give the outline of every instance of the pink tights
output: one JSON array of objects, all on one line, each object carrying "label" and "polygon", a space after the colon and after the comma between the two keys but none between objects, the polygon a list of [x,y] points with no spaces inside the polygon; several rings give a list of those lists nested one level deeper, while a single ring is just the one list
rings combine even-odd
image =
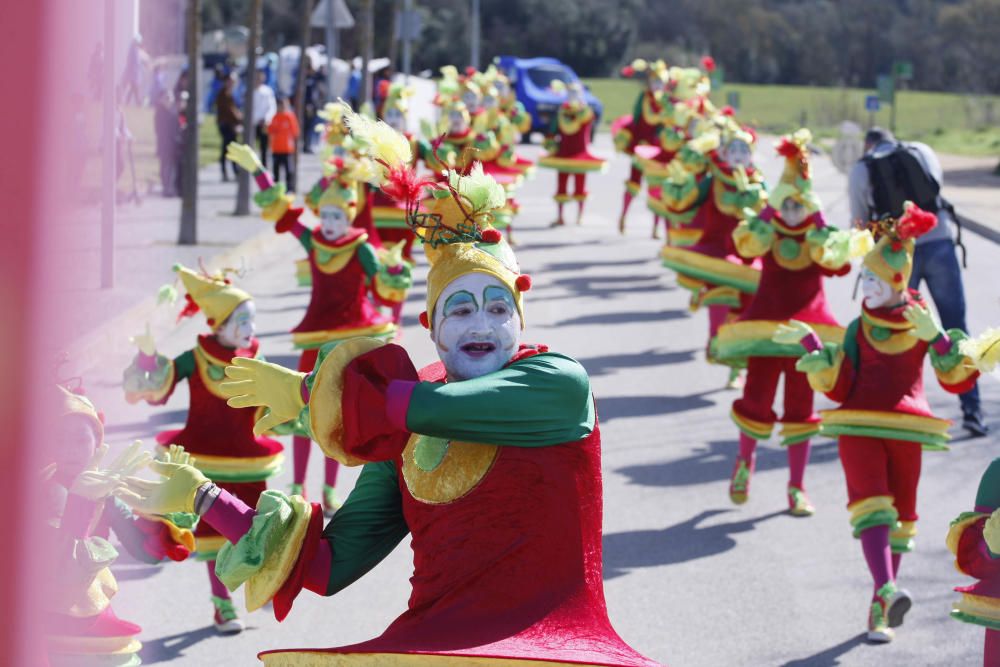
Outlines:
[{"label": "pink tights", "polygon": [[[308,438],[301,436],[293,436],[293,481],[295,484],[304,485],[311,449],[312,441]],[[339,465],[336,460],[329,458],[325,458],[325,484],[331,486],[335,486]]]}]

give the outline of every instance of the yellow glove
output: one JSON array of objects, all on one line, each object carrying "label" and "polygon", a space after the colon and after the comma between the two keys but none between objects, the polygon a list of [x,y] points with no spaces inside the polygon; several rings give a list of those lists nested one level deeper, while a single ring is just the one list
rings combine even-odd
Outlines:
[{"label": "yellow glove", "polygon": [[225,371],[228,380],[220,383],[220,390],[228,398],[227,405],[236,408],[255,407],[262,406],[269,409],[254,426],[254,433],[258,435],[268,431],[280,424],[296,419],[304,406],[301,388],[305,374],[274,364],[250,358],[236,357]]},{"label": "yellow glove", "polygon": [[1000,557],[1000,509],[994,511],[990,517],[986,522],[983,532],[984,538],[988,547],[993,554]]},{"label": "yellow glove", "polygon": [[114,495],[137,511],[152,515],[164,515],[177,512],[193,513],[195,496],[198,489],[210,481],[203,473],[193,466],[194,460],[182,447],[171,445],[167,453],[159,460],[149,463],[149,468],[163,476],[163,480],[159,481],[146,480],[136,477],[128,477],[124,479],[124,487],[115,491]]},{"label": "yellow glove", "polygon": [[244,144],[239,144],[235,142],[231,142],[227,147],[226,158],[233,162],[252,174],[263,170],[264,168],[257,155],[251,147]]},{"label": "yellow glove", "polygon": [[149,463],[151,456],[146,452],[141,451],[142,442],[136,439],[107,469],[101,469],[100,464],[108,449],[106,444],[100,445],[93,454],[85,470],[72,481],[70,492],[93,501],[98,501],[112,494],[125,485],[124,478],[135,473]]},{"label": "yellow glove", "polygon": [[792,319],[788,324],[779,324],[775,332],[772,337],[772,341],[776,343],[793,345],[798,344],[805,338],[814,332],[810,325],[800,321]]},{"label": "yellow glove", "polygon": [[921,340],[929,342],[938,337],[942,332],[940,327],[933,315],[927,308],[915,304],[906,308],[903,312],[903,317],[914,326],[913,330],[909,330],[909,334]]},{"label": "yellow glove", "polygon": [[155,342],[151,332],[149,323],[147,322],[145,326],[145,332],[140,335],[136,335],[129,338],[129,342],[136,346],[142,353],[148,356],[155,356],[156,352]]}]

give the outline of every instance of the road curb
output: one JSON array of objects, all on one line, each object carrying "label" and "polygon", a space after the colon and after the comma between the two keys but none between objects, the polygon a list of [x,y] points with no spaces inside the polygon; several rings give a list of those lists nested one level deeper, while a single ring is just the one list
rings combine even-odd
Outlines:
[{"label": "road curb", "polygon": [[975,221],[963,216],[958,215],[962,228],[970,231],[996,244],[1000,244],[1000,231],[991,227]]}]

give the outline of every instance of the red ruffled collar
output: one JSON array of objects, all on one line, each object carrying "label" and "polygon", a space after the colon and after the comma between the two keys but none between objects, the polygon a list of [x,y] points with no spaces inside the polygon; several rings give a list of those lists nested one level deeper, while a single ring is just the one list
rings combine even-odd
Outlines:
[{"label": "red ruffled collar", "polygon": [[215,334],[207,335],[203,334],[198,336],[198,343],[204,351],[210,355],[219,359],[228,360],[237,357],[256,358],[259,346],[259,340],[255,337],[251,339],[250,347],[233,349],[225,346],[220,343]]}]

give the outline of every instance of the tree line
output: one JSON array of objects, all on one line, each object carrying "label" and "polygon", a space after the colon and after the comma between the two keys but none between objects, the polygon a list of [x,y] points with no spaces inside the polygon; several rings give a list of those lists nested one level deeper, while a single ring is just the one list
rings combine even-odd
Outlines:
[{"label": "tree line", "polygon": [[[727,80],[739,82],[874,87],[877,75],[889,73],[895,61],[912,62],[913,79],[907,84],[914,89],[990,93],[1000,92],[1000,48],[995,48],[1000,31],[1000,0],[615,0],[481,0],[483,63],[497,55],[552,56],[567,62],[582,76],[610,76],[635,57],[664,58],[670,63],[693,64],[709,53],[724,67]],[[414,0],[423,20],[423,34],[413,53],[414,68],[435,70],[445,64],[468,64],[470,0]],[[303,6],[316,0],[264,0],[263,48],[276,49],[295,40]],[[250,0],[203,0],[204,30],[245,23]],[[375,54],[389,54],[393,12],[403,5],[401,0],[375,0]],[[358,30],[343,31],[340,55],[350,57],[358,53]],[[357,18],[361,0],[346,0]],[[322,41],[322,31],[315,31],[312,41]]]}]

